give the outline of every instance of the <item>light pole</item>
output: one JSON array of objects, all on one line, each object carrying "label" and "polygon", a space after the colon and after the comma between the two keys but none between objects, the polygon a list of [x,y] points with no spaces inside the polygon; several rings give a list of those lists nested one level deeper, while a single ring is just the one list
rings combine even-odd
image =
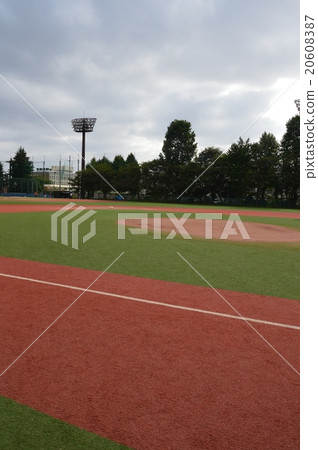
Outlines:
[{"label": "light pole", "polygon": [[[81,170],[83,171],[85,168],[85,133],[87,132],[91,132],[93,131],[96,120],[96,118],[78,118],[71,121],[73,129],[76,132],[81,132],[82,134],[82,157]],[[82,199],[84,195],[83,188],[81,185],[81,193],[80,195]]]}]

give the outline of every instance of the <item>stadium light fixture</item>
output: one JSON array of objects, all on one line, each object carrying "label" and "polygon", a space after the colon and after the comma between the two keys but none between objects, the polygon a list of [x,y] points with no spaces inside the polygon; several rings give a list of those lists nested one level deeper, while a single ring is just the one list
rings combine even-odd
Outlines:
[{"label": "stadium light fixture", "polygon": [[[82,157],[81,170],[83,171],[85,168],[85,133],[88,132],[92,132],[94,128],[94,126],[96,122],[96,118],[76,118],[71,121],[72,125],[74,131],[82,133]],[[81,198],[83,198],[84,194],[82,187],[81,190]]]}]

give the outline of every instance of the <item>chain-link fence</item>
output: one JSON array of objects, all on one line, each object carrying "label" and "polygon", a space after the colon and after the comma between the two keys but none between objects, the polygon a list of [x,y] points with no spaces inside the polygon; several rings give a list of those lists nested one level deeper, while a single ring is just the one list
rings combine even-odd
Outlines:
[{"label": "chain-link fence", "polygon": [[39,188],[37,179],[31,178],[14,178],[7,180],[3,178],[0,178],[0,192],[14,193],[21,194],[21,193],[28,194],[33,194],[37,192]]}]

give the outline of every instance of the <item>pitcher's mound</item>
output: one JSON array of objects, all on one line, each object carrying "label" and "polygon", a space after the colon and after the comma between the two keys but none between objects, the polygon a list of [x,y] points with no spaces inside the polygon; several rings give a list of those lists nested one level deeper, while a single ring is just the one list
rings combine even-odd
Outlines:
[{"label": "pitcher's mound", "polygon": [[[227,220],[213,220],[212,229],[210,224],[207,230],[205,220],[193,219],[188,219],[180,229],[184,228],[191,238],[197,237],[205,239],[211,239],[211,234],[213,239],[226,239],[238,241],[267,242],[299,242],[300,238],[300,231],[281,226],[267,224],[248,222],[242,222],[247,234],[244,233],[244,229],[240,229],[235,221],[230,228],[234,234],[229,234],[229,229],[226,229]],[[164,236],[174,230],[176,234],[182,235],[174,225],[169,218],[161,218],[161,226],[159,221],[155,223],[153,218],[148,218],[148,228],[152,230],[156,227],[156,233],[159,238],[159,229]],[[145,227],[145,224],[142,224],[140,219],[126,219],[125,223],[126,227],[138,228]],[[170,236],[173,237],[174,233]]]}]

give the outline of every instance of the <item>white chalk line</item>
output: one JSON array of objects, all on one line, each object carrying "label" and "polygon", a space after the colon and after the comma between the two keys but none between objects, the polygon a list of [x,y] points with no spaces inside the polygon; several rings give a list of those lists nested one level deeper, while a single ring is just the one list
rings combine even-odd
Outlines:
[{"label": "white chalk line", "polygon": [[150,304],[159,306],[187,311],[226,318],[257,323],[264,325],[279,327],[297,330],[301,330],[299,326],[274,322],[258,319],[222,313],[179,305],[170,304],[168,303],[139,298],[135,297],[108,292],[84,288],[76,286],[57,283],[48,281],[13,275],[2,273],[0,273],[0,276],[3,277],[25,281],[57,287],[67,289],[81,291],[86,293],[90,293],[103,296],[119,298],[122,299],[141,303]]}]

